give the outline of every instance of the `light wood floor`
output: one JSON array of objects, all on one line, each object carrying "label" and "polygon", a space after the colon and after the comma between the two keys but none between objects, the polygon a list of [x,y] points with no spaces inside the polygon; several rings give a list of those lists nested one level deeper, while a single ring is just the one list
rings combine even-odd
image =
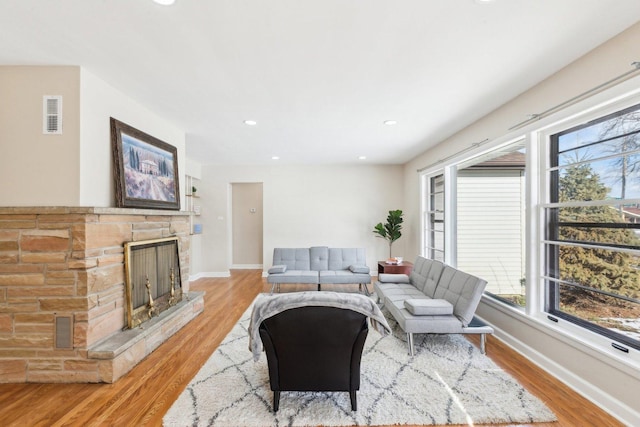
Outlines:
[{"label": "light wood floor", "polygon": [[[0,384],[0,426],[161,426],[163,416],[182,391],[219,344],[259,292],[267,291],[268,287],[259,271],[233,271],[231,279],[201,279],[191,284],[191,290],[206,290],[204,313],[191,322],[126,375],[114,384]],[[593,426],[621,426],[619,422],[526,360],[494,337],[488,339],[488,356],[512,375],[531,392],[545,402],[558,417],[559,422],[535,424],[536,427]],[[296,285],[282,290],[312,290],[316,288]]]}]

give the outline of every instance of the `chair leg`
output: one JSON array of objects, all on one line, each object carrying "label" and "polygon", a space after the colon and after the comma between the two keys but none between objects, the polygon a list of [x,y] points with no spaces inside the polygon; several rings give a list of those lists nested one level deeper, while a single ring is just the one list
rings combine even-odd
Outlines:
[{"label": "chair leg", "polygon": [[349,391],[350,395],[351,405],[352,411],[357,411],[357,402],[356,391]]},{"label": "chair leg", "polygon": [[319,291],[321,291],[321,284],[318,284],[317,289]]},{"label": "chair leg", "polygon": [[274,413],[278,411],[279,407],[280,391],[274,391],[273,398],[273,407]]},{"label": "chair leg", "polygon": [[486,334],[482,333],[484,334],[479,334],[481,335],[480,342],[480,349],[482,354],[486,354]]},{"label": "chair leg", "polygon": [[411,333],[407,333],[407,341],[409,348],[409,354],[412,356],[414,356],[414,347],[413,334]]}]

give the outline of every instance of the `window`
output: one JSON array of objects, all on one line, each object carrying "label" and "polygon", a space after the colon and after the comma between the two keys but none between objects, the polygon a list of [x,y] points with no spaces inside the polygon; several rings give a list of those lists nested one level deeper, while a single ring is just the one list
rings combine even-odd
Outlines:
[{"label": "window", "polygon": [[627,109],[553,135],[550,140],[550,166],[548,170],[550,202],[545,209],[547,227],[545,244],[546,256],[546,310],[551,314],[582,326],[640,350],[640,209],[640,104]]},{"label": "window", "polygon": [[425,256],[429,258],[443,262],[445,261],[445,183],[444,175],[440,174],[429,178],[427,207],[426,214],[427,217],[425,223],[427,225],[425,240],[426,245]]},{"label": "window", "polygon": [[456,235],[457,267],[464,271],[487,280],[486,293],[508,304],[518,307],[525,307],[526,292],[525,279],[526,262],[525,239],[525,174],[526,166],[524,140],[520,140],[472,159],[458,166],[456,189],[457,199],[457,231]]}]

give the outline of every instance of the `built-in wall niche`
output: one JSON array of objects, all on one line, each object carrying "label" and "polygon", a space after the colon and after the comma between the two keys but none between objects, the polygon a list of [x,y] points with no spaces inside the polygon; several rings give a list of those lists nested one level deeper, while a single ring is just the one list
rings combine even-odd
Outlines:
[{"label": "built-in wall niche", "polygon": [[129,328],[134,328],[165,311],[182,300],[182,290],[180,273],[178,237],[125,243],[125,269],[127,316],[127,324]]},{"label": "built-in wall niche", "polygon": [[191,234],[198,234],[202,233],[202,226],[196,218],[193,218],[201,215],[200,188],[201,181],[199,179],[189,175],[185,175],[186,189],[186,210],[192,214],[190,223]]}]

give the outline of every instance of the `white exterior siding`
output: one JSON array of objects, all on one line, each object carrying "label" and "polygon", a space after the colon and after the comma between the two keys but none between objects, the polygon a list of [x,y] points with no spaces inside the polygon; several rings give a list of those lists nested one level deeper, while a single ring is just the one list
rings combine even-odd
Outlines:
[{"label": "white exterior siding", "polygon": [[524,172],[520,170],[462,170],[458,172],[457,189],[457,265],[459,269],[478,276],[488,281],[486,291],[501,295],[522,293],[520,281],[524,276]]}]

